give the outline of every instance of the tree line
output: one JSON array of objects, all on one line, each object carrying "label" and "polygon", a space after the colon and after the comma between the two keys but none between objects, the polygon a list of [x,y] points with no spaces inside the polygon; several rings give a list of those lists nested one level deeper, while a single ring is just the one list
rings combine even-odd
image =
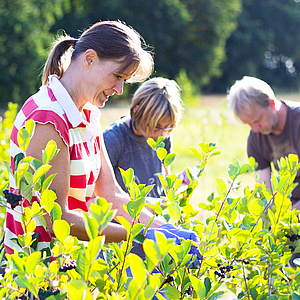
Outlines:
[{"label": "tree line", "polygon": [[154,53],[155,65],[155,76],[163,76],[175,78],[183,68],[189,78],[202,92],[217,93],[225,93],[227,88],[236,80],[246,75],[259,77],[276,87],[288,90],[298,90],[300,66],[300,33],[298,29],[300,24],[300,5],[299,0],[185,0],[155,0],[147,1],[133,0],[129,1],[123,0],[51,0],[0,0],[0,93],[1,97],[0,106],[5,107],[9,101],[21,103],[39,88],[41,82],[40,75],[54,37],[63,32],[77,38],[82,31],[90,25],[100,20],[122,20],[140,33]]}]

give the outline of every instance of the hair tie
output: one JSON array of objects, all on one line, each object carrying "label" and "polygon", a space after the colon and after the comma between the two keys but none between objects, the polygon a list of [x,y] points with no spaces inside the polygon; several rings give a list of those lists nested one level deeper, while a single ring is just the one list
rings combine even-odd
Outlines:
[{"label": "hair tie", "polygon": [[78,42],[78,39],[75,39],[73,40],[74,42],[73,46],[75,47],[77,42]]}]

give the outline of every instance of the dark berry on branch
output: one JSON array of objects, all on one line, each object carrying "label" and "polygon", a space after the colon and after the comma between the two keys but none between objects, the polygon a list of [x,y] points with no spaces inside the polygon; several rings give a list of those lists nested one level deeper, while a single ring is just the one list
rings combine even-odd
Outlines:
[{"label": "dark berry on branch", "polygon": [[296,234],[292,234],[290,238],[291,241],[293,242],[297,240],[297,235]]},{"label": "dark berry on branch", "polygon": [[22,195],[13,193],[6,189],[6,190],[3,191],[3,193],[7,201],[11,206],[12,210],[13,209],[17,206],[20,205],[20,201],[22,201]]},{"label": "dark berry on branch", "polygon": [[295,250],[295,246],[291,245],[290,244],[289,249],[293,252]]},{"label": "dark berry on branch", "polygon": [[169,283],[174,281],[174,277],[170,275],[169,274],[165,280],[165,283]]},{"label": "dark berry on branch", "polygon": [[67,270],[71,270],[76,268],[77,266],[77,264],[75,260],[71,260],[73,261],[70,261],[70,263],[66,263],[62,266],[59,269],[60,272],[66,272]]},{"label": "dark berry on branch", "polygon": [[193,290],[192,286],[190,286],[186,289],[185,293],[189,295],[192,295]]}]

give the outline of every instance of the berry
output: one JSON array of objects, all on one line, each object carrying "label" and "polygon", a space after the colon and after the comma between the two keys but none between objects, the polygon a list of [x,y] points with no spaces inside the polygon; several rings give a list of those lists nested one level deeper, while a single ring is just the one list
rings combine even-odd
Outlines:
[{"label": "berry", "polygon": [[39,299],[42,300],[46,299],[52,295],[57,295],[59,292],[58,288],[56,291],[55,289],[55,291],[48,288],[47,290],[44,290],[40,288],[38,292]]},{"label": "berry", "polygon": [[13,209],[17,206],[20,205],[20,201],[22,201],[22,195],[13,193],[14,192],[8,192],[10,191],[6,189],[6,190],[3,191],[4,196],[9,204],[10,204],[12,209]]},{"label": "berry", "polygon": [[297,235],[296,234],[292,234],[290,237],[290,240],[293,242],[297,240]]},{"label": "berry", "polygon": [[66,272],[68,270],[75,269],[77,266],[77,264],[75,260],[71,260],[70,263],[66,263],[62,266],[59,269],[60,272]]},{"label": "berry", "polygon": [[290,245],[289,248],[292,252],[294,251],[296,247],[292,245]]},{"label": "berry", "polygon": [[189,295],[192,295],[193,289],[191,285],[186,289],[185,293]]}]

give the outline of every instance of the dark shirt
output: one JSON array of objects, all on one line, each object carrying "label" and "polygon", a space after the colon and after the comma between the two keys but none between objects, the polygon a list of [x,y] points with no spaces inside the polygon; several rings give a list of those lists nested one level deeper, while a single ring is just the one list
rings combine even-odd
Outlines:
[{"label": "dark shirt", "polygon": [[[260,133],[254,133],[251,129],[248,139],[247,151],[249,157],[253,156],[258,164],[258,170],[264,169],[270,166],[271,162],[275,163],[274,166],[278,171],[278,166],[277,161],[282,157],[286,157],[290,154],[296,154],[300,157],[300,103],[288,101],[289,102],[283,102],[287,107],[287,117],[285,126],[282,132],[278,135],[270,134],[268,135],[264,135]],[[292,200],[300,200],[300,172],[299,170],[295,180],[299,184],[292,193]]]}]

